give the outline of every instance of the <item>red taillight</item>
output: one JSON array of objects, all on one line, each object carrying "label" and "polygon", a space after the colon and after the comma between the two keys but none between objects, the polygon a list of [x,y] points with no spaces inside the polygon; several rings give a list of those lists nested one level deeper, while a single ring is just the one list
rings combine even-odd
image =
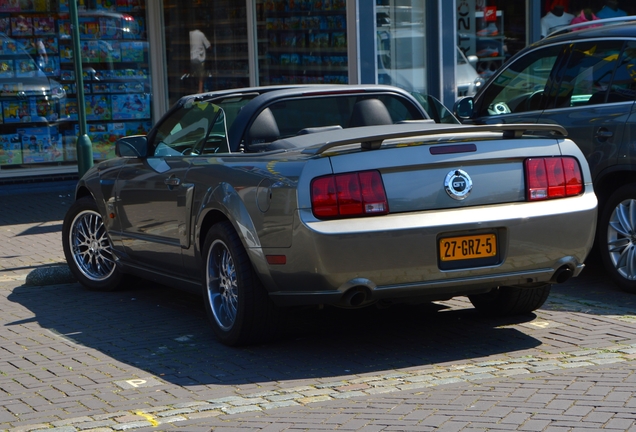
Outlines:
[{"label": "red taillight", "polygon": [[582,174],[577,160],[572,157],[550,157],[548,158],[530,158],[525,161],[527,195],[529,200],[541,200],[579,195],[583,190]]},{"label": "red taillight", "polygon": [[388,204],[381,176],[377,170],[325,176],[314,179],[311,185],[311,195],[312,209],[315,216],[319,218],[329,218],[384,214],[388,213]]}]

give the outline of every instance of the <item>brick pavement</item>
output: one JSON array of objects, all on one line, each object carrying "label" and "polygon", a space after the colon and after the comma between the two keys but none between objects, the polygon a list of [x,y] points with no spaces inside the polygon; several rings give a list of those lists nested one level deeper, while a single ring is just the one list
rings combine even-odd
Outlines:
[{"label": "brick pavement", "polygon": [[232,350],[215,342],[198,297],[146,283],[127,291],[112,293],[87,292],[74,282],[43,286],[27,284],[29,275],[46,266],[59,266],[63,261],[59,231],[71,188],[59,186],[54,192],[30,189],[17,193],[0,188],[0,314],[4,319],[0,331],[0,430],[66,432],[70,431],[253,430],[496,430],[551,431],[634,430],[636,411],[634,388],[636,381],[636,296],[618,291],[593,264],[578,278],[555,288],[546,305],[534,315],[513,319],[486,319],[477,315],[464,298],[427,305],[367,311],[309,311],[288,316],[288,331],[280,341],[267,345]]},{"label": "brick pavement", "polygon": [[53,266],[64,262],[64,258],[60,240],[62,219],[66,211],[72,202],[73,191],[75,182],[68,181],[53,183],[38,183],[22,185],[4,185],[0,187],[0,282],[10,280],[24,280],[29,273],[35,269],[45,266]]}]

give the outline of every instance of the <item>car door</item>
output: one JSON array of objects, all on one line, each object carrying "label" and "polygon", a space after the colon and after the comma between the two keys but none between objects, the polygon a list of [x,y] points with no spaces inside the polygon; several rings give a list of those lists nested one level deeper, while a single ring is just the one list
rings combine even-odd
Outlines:
[{"label": "car door", "polygon": [[623,135],[622,144],[619,150],[618,158],[620,164],[625,164],[631,167],[636,166],[636,146],[630,138],[636,137],[636,103],[629,103],[636,99],[636,41],[628,41],[625,45],[620,62],[617,66],[608,96],[608,102],[613,103],[621,103],[621,101],[631,107],[631,111],[627,120]]},{"label": "car door", "polygon": [[604,168],[615,164],[625,127],[634,104],[633,90],[630,92],[633,72],[631,68],[636,59],[631,55],[632,49],[623,50],[624,40],[606,40],[602,41],[586,41],[573,44],[569,48],[567,58],[556,73],[553,84],[548,93],[542,112],[538,118],[538,122],[560,124],[566,128],[568,135],[581,149],[587,158],[594,176]]},{"label": "car door", "polygon": [[218,113],[210,103],[190,103],[173,112],[159,124],[149,143],[149,157],[131,158],[121,170],[117,182],[117,195],[116,206],[121,226],[123,246],[132,262],[160,272],[179,274],[183,272],[181,250],[189,246],[189,239],[186,229],[190,213],[189,200],[193,187],[184,181],[193,159],[199,158],[202,153],[210,150],[208,137]]}]

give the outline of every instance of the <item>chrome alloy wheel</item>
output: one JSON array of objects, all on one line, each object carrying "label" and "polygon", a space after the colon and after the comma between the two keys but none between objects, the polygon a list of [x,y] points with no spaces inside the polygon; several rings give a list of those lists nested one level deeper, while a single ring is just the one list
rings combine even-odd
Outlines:
[{"label": "chrome alloy wheel", "polygon": [[106,232],[101,215],[97,212],[89,210],[85,210],[77,214],[73,220],[69,234],[69,243],[71,246],[72,256],[75,263],[80,272],[87,278],[93,281],[102,281],[107,279],[112,275],[115,270],[116,266],[113,255],[112,246]]},{"label": "chrome alloy wheel", "polygon": [[215,320],[223,330],[230,330],[235,323],[237,315],[238,301],[238,285],[236,269],[232,256],[226,244],[221,240],[217,239],[211,245],[206,262],[206,282],[208,301]]},{"label": "chrome alloy wheel", "polygon": [[610,259],[617,272],[626,279],[631,280],[636,280],[636,200],[632,199],[628,199],[619,203],[612,213],[609,220],[607,236],[607,245]]}]

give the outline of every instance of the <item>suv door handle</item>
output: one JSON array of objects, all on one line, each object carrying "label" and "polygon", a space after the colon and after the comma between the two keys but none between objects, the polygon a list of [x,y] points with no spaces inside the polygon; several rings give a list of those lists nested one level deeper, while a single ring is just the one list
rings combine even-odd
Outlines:
[{"label": "suv door handle", "polygon": [[164,184],[171,187],[174,186],[179,186],[180,182],[180,179],[175,177],[170,177],[164,180]]},{"label": "suv door handle", "polygon": [[613,136],[613,132],[605,128],[599,128],[596,132],[595,136],[596,138],[605,140],[610,138]]}]

